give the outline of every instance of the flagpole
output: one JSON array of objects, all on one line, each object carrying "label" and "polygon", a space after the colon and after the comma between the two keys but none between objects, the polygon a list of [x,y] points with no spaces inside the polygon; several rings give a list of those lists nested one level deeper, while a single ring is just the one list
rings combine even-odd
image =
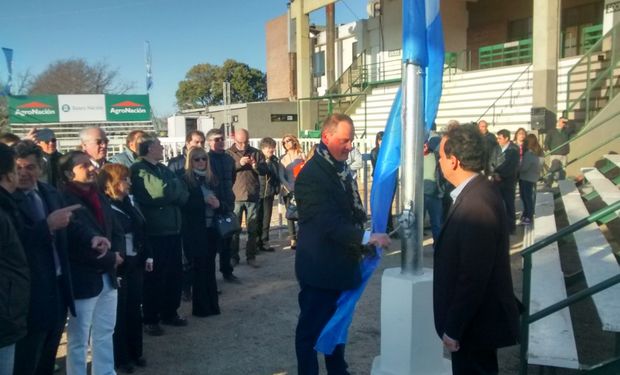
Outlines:
[{"label": "flagpole", "polygon": [[401,164],[401,214],[400,218],[402,251],[401,252],[401,273],[418,275],[423,273],[423,254],[422,250],[424,210],[423,204],[424,200],[423,189],[423,152],[424,120],[423,111],[424,105],[422,67],[407,60],[403,65],[403,73],[402,129]]}]

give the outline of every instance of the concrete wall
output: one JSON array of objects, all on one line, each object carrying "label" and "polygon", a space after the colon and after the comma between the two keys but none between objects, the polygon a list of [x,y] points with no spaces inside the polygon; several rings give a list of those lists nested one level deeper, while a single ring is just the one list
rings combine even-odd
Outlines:
[{"label": "concrete wall", "polygon": [[[251,138],[256,138],[271,137],[278,138],[289,133],[297,134],[298,125],[296,121],[291,121],[271,122],[271,114],[297,114],[297,104],[294,102],[281,101],[283,102],[260,102],[232,105],[230,112],[231,116],[237,116],[237,121],[232,123],[236,129],[242,128],[248,130]],[[209,108],[208,114],[214,118],[214,125],[217,129],[226,122],[226,108],[223,106]]]},{"label": "concrete wall", "polygon": [[285,14],[267,22],[265,27],[266,31],[266,46],[267,94],[268,100],[289,99],[289,90],[291,86],[291,82],[288,47],[288,16]]}]

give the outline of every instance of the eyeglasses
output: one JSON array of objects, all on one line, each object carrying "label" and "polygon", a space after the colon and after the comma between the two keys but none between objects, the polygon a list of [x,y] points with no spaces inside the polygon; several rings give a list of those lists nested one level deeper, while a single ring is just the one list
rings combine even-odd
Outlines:
[{"label": "eyeglasses", "polygon": [[99,139],[91,140],[90,143],[94,143],[98,145],[99,146],[104,145],[108,145],[109,141],[109,139],[105,138],[107,139]]},{"label": "eyeglasses", "polygon": [[207,161],[207,157],[198,157],[191,159],[195,162],[203,161]]},{"label": "eyeglasses", "polygon": [[218,137],[216,138],[212,138],[208,141],[213,142],[222,142],[224,139],[222,137]]}]

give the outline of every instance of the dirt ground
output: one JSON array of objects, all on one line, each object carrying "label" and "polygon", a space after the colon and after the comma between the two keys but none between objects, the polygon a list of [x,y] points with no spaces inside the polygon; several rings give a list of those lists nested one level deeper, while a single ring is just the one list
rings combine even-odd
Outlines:
[{"label": "dirt ground", "polygon": [[[258,375],[296,375],[296,361],[294,347],[294,338],[298,312],[297,298],[298,288],[294,273],[294,262],[295,252],[291,250],[286,239],[286,229],[272,230],[272,244],[277,250],[273,253],[261,253],[257,259],[261,268],[255,269],[247,266],[244,261],[235,268],[235,273],[243,283],[239,285],[224,282],[218,273],[218,285],[222,292],[220,296],[221,315],[204,318],[191,317],[191,304],[184,301],[179,313],[188,317],[189,323],[187,327],[164,327],[165,335],[158,337],[144,336],[144,352],[149,365],[144,369],[136,368],[136,374],[167,375],[171,374]],[[380,300],[381,274],[384,269],[400,266],[400,241],[396,240],[384,256],[379,269],[374,274],[358,305],[350,331],[346,352],[351,374],[361,375],[370,374],[371,364],[380,351]],[[511,237],[512,270],[515,289],[520,296],[521,287],[521,258],[518,253],[521,248],[522,228],[518,228],[517,235]],[[518,346],[499,350],[500,374],[517,374],[519,366]],[[432,254],[431,241],[427,235],[424,244],[424,266],[432,268]],[[64,338],[59,353],[60,375],[64,374]],[[598,352],[601,345],[607,347],[611,343],[608,339],[601,342],[595,339],[598,344],[587,351]],[[558,370],[555,374],[574,374],[574,371]],[[539,368],[530,365],[530,373],[538,373]],[[586,319],[591,311],[581,315]]]}]

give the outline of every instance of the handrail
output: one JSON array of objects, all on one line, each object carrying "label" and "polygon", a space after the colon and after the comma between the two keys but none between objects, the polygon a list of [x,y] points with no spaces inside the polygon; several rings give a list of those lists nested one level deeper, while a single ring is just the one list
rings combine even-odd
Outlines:
[{"label": "handrail", "polygon": [[500,99],[516,84],[520,79],[522,75],[528,71],[528,70],[534,65],[530,63],[526,68],[525,70],[520,73],[516,79],[512,81],[512,82],[504,91],[500,96],[495,99],[495,100],[483,113],[476,121],[476,123],[480,121],[488,112],[491,108],[495,106]]},{"label": "handrail", "polygon": [[[616,58],[616,53],[613,52],[615,48],[614,37],[620,28],[619,24],[616,24],[595,43],[591,46],[581,58],[571,67],[567,73],[567,91],[566,102],[567,106],[565,111],[568,113],[578,104],[586,93],[590,93],[595,84],[590,82],[590,70],[592,55],[601,51],[602,51],[603,44],[607,37],[611,37],[612,41],[611,43],[612,53],[611,52],[612,59],[610,62],[610,67],[613,68],[616,64],[618,62]],[[571,102],[570,98],[571,92],[570,88],[571,84],[571,76],[577,67],[581,67],[585,62],[586,66],[586,87],[582,93],[578,98]],[[600,74],[600,76],[604,76],[608,71],[607,69],[604,74]]]},{"label": "handrail", "polygon": [[569,305],[610,287],[616,284],[620,283],[620,274],[616,275],[601,282],[591,287],[585,289],[534,314],[530,314],[531,281],[532,259],[532,255],[536,252],[555,242],[559,239],[571,234],[584,227],[590,224],[598,221],[614,213],[620,209],[620,201],[617,201],[574,223],[547,237],[528,247],[521,252],[523,259],[523,288],[522,297],[524,308],[523,316],[521,320],[520,341],[520,357],[521,361],[520,372],[521,375],[527,374],[527,365],[528,367],[527,355],[529,347],[529,325]]},{"label": "handrail", "polygon": [[[343,94],[349,92],[350,89],[352,93],[352,84],[357,81],[362,73],[361,73],[365,66],[365,58],[366,50],[361,52],[354,58],[349,66],[332,85],[332,86],[327,89],[325,93],[338,93]],[[340,88],[343,82],[344,77],[349,77],[349,82],[345,91],[340,93]],[[352,73],[353,69],[359,69],[360,71],[356,77],[352,79]]]}]

